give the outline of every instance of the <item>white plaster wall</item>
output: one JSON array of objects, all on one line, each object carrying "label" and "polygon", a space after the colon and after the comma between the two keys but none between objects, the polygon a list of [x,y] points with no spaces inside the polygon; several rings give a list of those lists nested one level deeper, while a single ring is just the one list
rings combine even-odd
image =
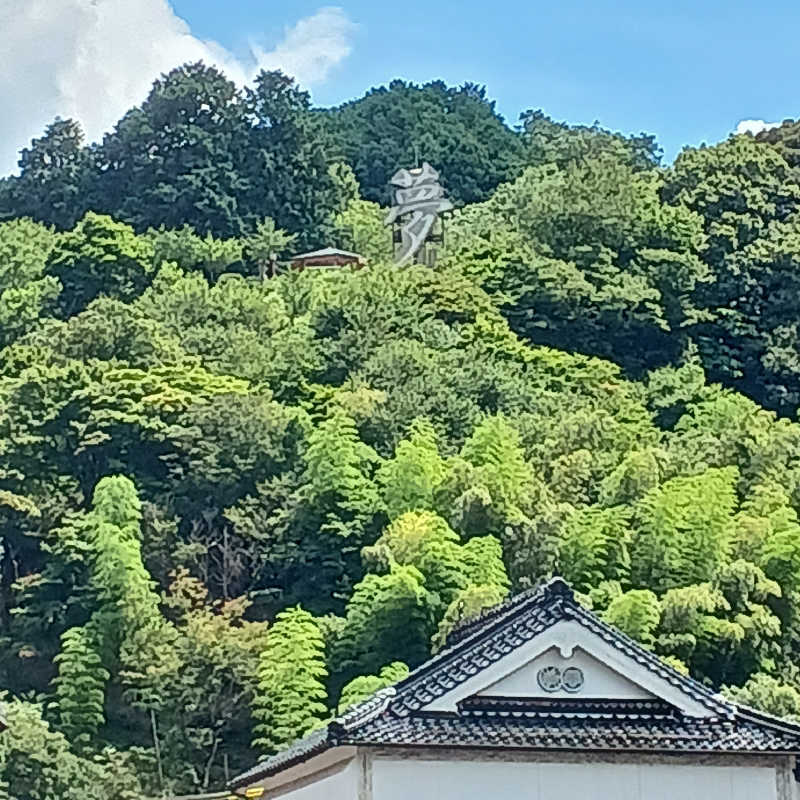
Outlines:
[{"label": "white plaster wall", "polygon": [[344,763],[329,771],[326,775],[315,780],[313,775],[308,778],[312,782],[294,789],[284,786],[268,790],[267,797],[279,797],[283,800],[355,800],[358,796],[358,790],[360,771],[360,763],[357,758]]},{"label": "white plaster wall", "polygon": [[[479,692],[480,695],[530,698],[577,697],[600,699],[652,699],[654,695],[577,647],[569,658],[563,658],[557,648],[551,648],[516,671]],[[572,693],[561,690],[554,692],[546,692],[538,685],[538,674],[540,669],[553,665],[561,670],[571,667],[578,667],[583,671],[585,682],[580,691]]]},{"label": "white plaster wall", "polygon": [[775,769],[763,767],[689,766],[675,765],[516,763],[465,761],[440,761],[376,759],[373,763],[373,800],[516,800],[777,800]]}]

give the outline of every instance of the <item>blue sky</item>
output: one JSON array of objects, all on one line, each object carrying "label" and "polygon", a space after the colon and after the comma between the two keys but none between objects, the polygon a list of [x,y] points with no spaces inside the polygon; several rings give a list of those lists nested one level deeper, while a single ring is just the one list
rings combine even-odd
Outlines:
[{"label": "blue sky", "polygon": [[390,3],[368,0],[239,0],[0,0],[0,174],[14,170],[20,150],[56,116],[78,119],[90,140],[99,140],[129,108],[142,102],[157,75],[183,62],[201,60],[221,66],[239,84],[250,81],[259,68],[282,68],[310,88],[317,104],[331,105],[363,94],[368,88],[401,77],[419,82],[440,78],[454,84],[470,81],[485,84],[507,121],[515,125],[522,110],[540,107],[556,119],[579,123],[599,122],[617,131],[655,133],[671,160],[683,145],[722,140],[743,120],[777,121],[800,114],[800,1],[770,0],[754,3],[741,0],[677,0],[658,5],[622,0],[497,0],[493,2],[417,0]]},{"label": "blue sky", "polygon": [[[546,3],[511,0],[446,2],[407,0],[398,4],[363,0],[349,0],[338,5],[357,25],[350,55],[332,70],[327,80],[312,88],[316,103],[331,104],[362,94],[366,88],[399,76],[419,81],[440,77],[449,82],[475,81],[486,84],[504,116],[513,124],[524,108],[540,107],[555,118],[578,122],[601,121],[605,126],[630,132],[655,132],[670,158],[684,145],[722,139],[743,119],[777,120],[800,114],[800,3],[782,0],[755,3],[742,0],[675,0],[659,4],[617,0],[558,0]],[[243,0],[173,0],[174,11],[188,21],[195,35],[214,39],[235,52],[243,51],[254,36],[270,46],[290,25],[320,9],[320,3]]]}]

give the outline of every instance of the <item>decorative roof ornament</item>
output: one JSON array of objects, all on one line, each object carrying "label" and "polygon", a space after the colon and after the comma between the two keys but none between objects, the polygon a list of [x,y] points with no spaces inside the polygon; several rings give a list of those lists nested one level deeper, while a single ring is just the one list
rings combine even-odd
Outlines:
[{"label": "decorative roof ornament", "polygon": [[404,266],[415,262],[432,232],[440,214],[453,209],[453,204],[444,197],[444,189],[439,182],[439,174],[429,163],[424,162],[421,168],[398,170],[390,180],[390,184],[395,187],[395,206],[391,208],[385,220],[385,226],[399,223],[399,246],[396,250],[395,259],[398,266]]}]

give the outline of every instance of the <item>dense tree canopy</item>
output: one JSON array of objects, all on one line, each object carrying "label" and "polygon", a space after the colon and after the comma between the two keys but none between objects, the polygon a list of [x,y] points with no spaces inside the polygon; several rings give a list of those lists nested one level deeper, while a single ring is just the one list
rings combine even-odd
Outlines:
[{"label": "dense tree canopy", "polygon": [[364,97],[322,114],[334,140],[336,154],[352,167],[359,181],[365,199],[387,205],[391,199],[389,180],[399,167],[428,161],[439,170],[449,196],[458,204],[469,203],[485,200],[499,183],[514,177],[521,165],[521,141],[505,124],[483,87],[468,83],[455,89],[438,80],[421,86],[396,79],[386,87],[372,89]]},{"label": "dense tree canopy", "polygon": [[[800,712],[800,520],[799,203],[794,122],[758,138],[743,136],[685,152],[664,168],[653,138],[556,123],[537,111],[525,113],[518,131],[505,126],[482,89],[396,82],[338,109],[322,111],[286,76],[266,72],[244,90],[204,65],[186,65],[164,76],[100,144],[86,146],[75,122],[57,121],[23,153],[20,173],[0,183],[0,693],[13,734],[0,734],[0,797],[138,800],[172,790],[203,791],[406,674],[445,644],[453,629],[491,605],[558,572],[572,583],[583,602],[672,665],[734,698],[789,717]],[[460,208],[449,216],[437,268],[394,268],[383,218],[389,172],[414,163],[414,147],[440,170]],[[362,269],[292,271],[284,261],[291,248],[316,244],[355,248],[367,258]]]}]

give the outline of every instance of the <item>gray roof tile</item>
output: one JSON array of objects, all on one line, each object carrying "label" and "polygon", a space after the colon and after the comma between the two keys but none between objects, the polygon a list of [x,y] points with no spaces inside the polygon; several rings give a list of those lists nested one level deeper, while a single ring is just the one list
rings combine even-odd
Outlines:
[{"label": "gray roof tile", "polygon": [[[445,648],[392,688],[382,690],[315,733],[233,780],[234,788],[280,772],[331,747],[342,745],[426,747],[515,748],[538,751],[592,750],[605,752],[716,753],[800,753],[800,726],[731,703],[699,683],[675,671],[658,658],[578,604],[566,583],[556,578],[539,589],[523,593],[454,631]],[[460,702],[457,713],[431,713],[424,707],[555,624],[566,619],[578,623],[703,705],[710,715],[702,718],[684,716],[677,708],[659,700],[519,699],[475,696]]]}]

